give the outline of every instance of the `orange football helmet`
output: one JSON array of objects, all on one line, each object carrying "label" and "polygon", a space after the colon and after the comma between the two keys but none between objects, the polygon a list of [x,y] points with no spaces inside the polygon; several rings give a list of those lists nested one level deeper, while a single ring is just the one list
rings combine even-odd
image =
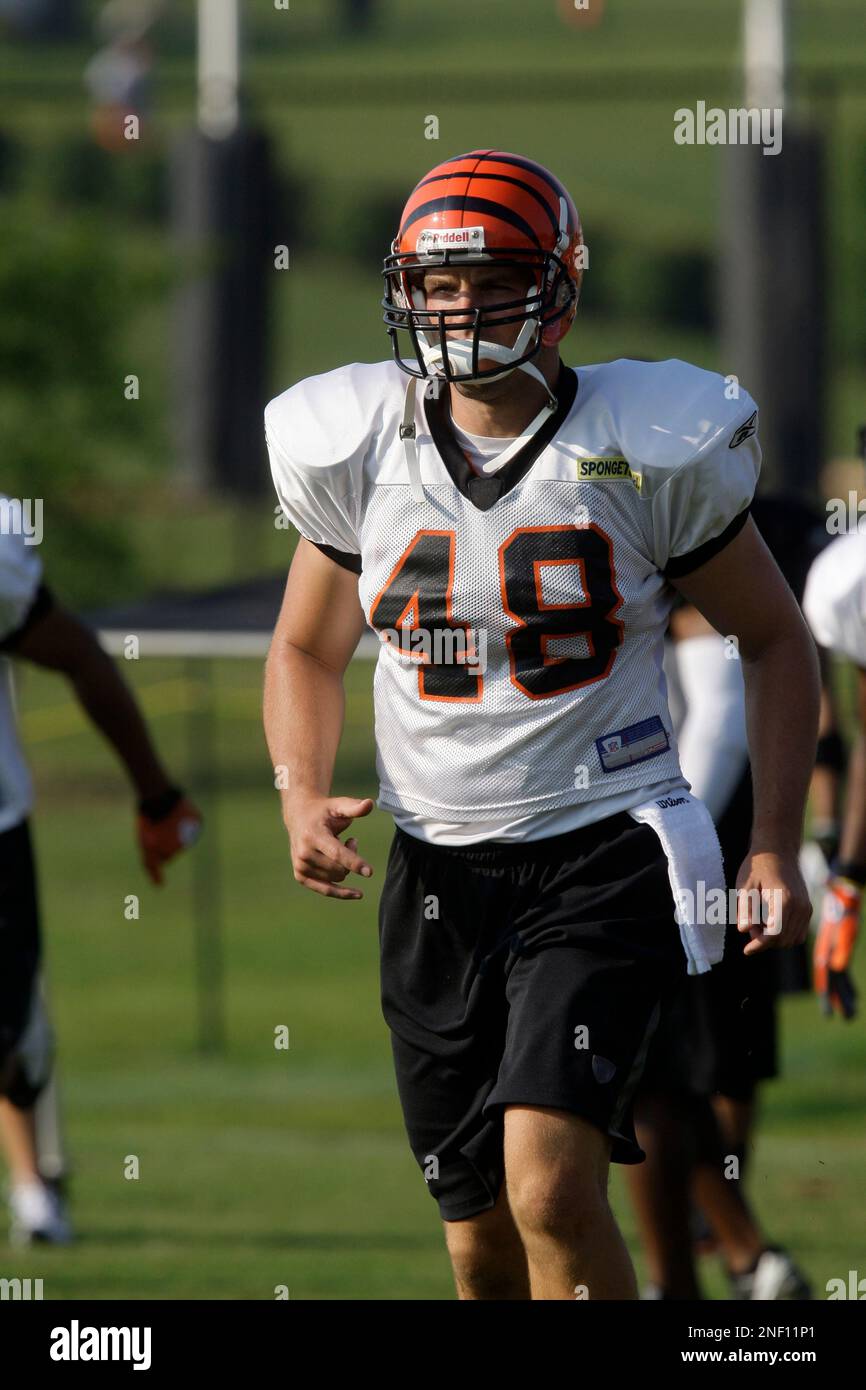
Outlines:
[{"label": "orange football helmet", "polygon": [[[585,251],[579,215],[565,187],[542,165],[521,156],[497,150],[476,150],[438,164],[415,186],[402,213],[400,227],[383,266],[386,290],[382,305],[395,359],[402,370],[415,377],[438,377],[450,381],[494,379],[524,365],[535,376],[530,360],[545,346],[555,345],[567,334],[575,316],[585,261]],[[426,310],[422,272],[436,266],[493,262],[529,267],[534,273],[527,297],[471,309]],[[484,340],[484,328],[493,324],[520,323],[522,327],[512,348]],[[415,362],[405,360],[400,333],[408,333]],[[472,338],[448,338],[448,329],[472,327]],[[481,370],[479,360],[492,359],[494,366]]]}]

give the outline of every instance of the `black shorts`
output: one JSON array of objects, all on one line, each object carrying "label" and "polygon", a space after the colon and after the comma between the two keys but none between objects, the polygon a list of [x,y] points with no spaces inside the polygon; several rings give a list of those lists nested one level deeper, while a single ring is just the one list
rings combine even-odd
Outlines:
[{"label": "black shorts", "polygon": [[663,1000],[673,994],[686,968],[663,849],[655,831],[622,813],[567,834],[522,844],[454,848],[430,845],[397,829],[390,853],[379,918],[383,1015],[391,1031],[398,1088],[411,1147],[445,1220],[463,1219],[493,1207],[504,1179],[503,1112],[508,1103],[556,1107],[582,1116],[612,1137],[612,1161],[635,1164],[645,1157],[635,1138],[632,1101]]},{"label": "black shorts", "polygon": [[[40,958],[40,936],[33,851],[27,821],[0,834],[0,1083],[4,1082],[11,1058],[31,1014]],[[7,1086],[4,1092],[16,1100],[12,1089]]]},{"label": "black shorts", "polygon": [[718,1094],[741,1101],[752,1100],[758,1083],[777,1075],[776,951],[768,951],[746,958],[743,953],[746,940],[732,924],[726,930],[724,959],[705,975],[686,978],[665,1012],[652,1043],[640,1091],[710,1097]]}]

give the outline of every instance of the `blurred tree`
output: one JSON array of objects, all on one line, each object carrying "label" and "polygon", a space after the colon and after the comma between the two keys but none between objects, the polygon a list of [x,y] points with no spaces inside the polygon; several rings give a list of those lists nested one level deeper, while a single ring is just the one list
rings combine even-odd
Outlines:
[{"label": "blurred tree", "polygon": [[17,186],[21,175],[22,157],[22,149],[20,141],[15,137],[0,129],[0,194],[8,193]]},{"label": "blurred tree", "polygon": [[124,390],[125,378],[139,366],[125,344],[127,328],[140,297],[153,294],[152,275],[146,283],[120,251],[121,241],[103,221],[84,214],[55,220],[41,206],[18,200],[3,209],[4,241],[0,273],[0,434],[4,442],[0,489],[7,494],[43,499],[45,510],[45,560],[63,590],[74,602],[89,603],[136,590],[137,574],[125,527],[117,519],[153,472],[153,462],[164,454],[155,393],[141,390],[139,400]]},{"label": "blurred tree", "polygon": [[353,34],[367,33],[372,25],[374,10],[374,0],[340,0],[343,19],[343,31]]},{"label": "blurred tree", "polygon": [[[160,148],[130,142],[120,157],[114,156],[79,131],[66,135],[34,152],[30,161],[31,185],[56,205],[71,210],[77,205],[104,208],[112,214],[163,226],[167,213],[168,192],[165,159]],[[2,179],[2,154],[0,154],[0,179]]]},{"label": "blurred tree", "polygon": [[0,0],[0,23],[10,34],[30,39],[74,39],[83,33],[84,17],[80,0]]}]

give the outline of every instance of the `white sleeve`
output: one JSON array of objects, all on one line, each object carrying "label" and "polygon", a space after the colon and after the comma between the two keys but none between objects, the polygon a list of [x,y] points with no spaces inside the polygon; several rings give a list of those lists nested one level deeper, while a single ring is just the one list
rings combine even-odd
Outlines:
[{"label": "white sleeve", "polygon": [[747,520],[760,469],[761,451],[757,440],[758,410],[753,398],[736,380],[675,359],[653,364],[622,359],[596,370],[593,388],[603,413],[600,423],[627,460],[643,501],[650,555],[658,570],[673,579],[699,567],[730,542]]},{"label": "white sleeve", "polygon": [[685,719],[677,734],[681,768],[695,795],[706,804],[714,820],[718,822],[745,769],[748,758],[743,677],[740,660],[726,656],[726,643],[721,636],[707,634],[676,643],[676,661],[680,684],[686,703]]},{"label": "white sleeve", "polygon": [[293,459],[288,446],[285,410],[280,419],[273,408],[278,402],[271,402],[265,412],[265,433],[272,475],[279,502],[287,518],[303,537],[318,545],[324,545],[344,553],[361,554],[355,521],[359,500],[354,494],[351,471],[344,460],[322,461],[311,457]]},{"label": "white sleeve", "polygon": [[686,715],[686,707],[677,660],[676,645],[670,637],[666,637],[663,644],[663,670],[667,689],[668,705],[672,728],[678,740],[680,731]]},{"label": "white sleeve", "polygon": [[803,611],[815,639],[819,645],[846,657],[860,667],[866,668],[866,538],[857,532],[836,539],[820,553],[810,568],[803,597]]},{"label": "white sleeve", "polygon": [[833,621],[834,613],[832,605],[827,604],[821,587],[820,580],[814,564],[808,574],[803,599],[803,611],[814,638],[818,645],[831,651],[838,646],[839,636],[838,625]]},{"label": "white sleeve", "polygon": [[755,430],[736,443],[741,430],[748,428],[753,405],[750,401],[739,424],[726,431],[722,440],[673,471],[653,499],[653,518],[659,568],[672,577],[687,573],[704,563],[733,537],[746,519],[745,513],[754,495],[760,470],[761,450]]},{"label": "white sleeve", "polygon": [[22,625],[36,597],[42,577],[42,565],[35,546],[26,544],[24,538],[20,535],[0,530],[0,640],[4,640]]}]

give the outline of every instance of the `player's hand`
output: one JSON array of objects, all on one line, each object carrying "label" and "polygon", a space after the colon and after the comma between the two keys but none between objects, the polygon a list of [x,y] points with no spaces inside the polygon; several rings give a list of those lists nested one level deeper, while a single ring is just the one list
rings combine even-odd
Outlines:
[{"label": "player's hand", "polygon": [[294,804],[284,819],[291,843],[291,855],[295,881],[321,895],[347,899],[358,899],[364,896],[357,888],[339,886],[350,872],[370,878],[373,868],[357,853],[357,842],[353,837],[342,843],[338,837],[356,818],[368,815],[374,807],[374,800],[332,796],[313,798]]},{"label": "player's hand", "polygon": [[799,868],[797,854],[781,855],[769,852],[748,855],[741,866],[737,881],[737,930],[751,938],[745,945],[744,955],[749,956],[769,948],[788,947],[804,943],[806,938],[812,911],[809,895]]},{"label": "player's hand", "polygon": [[151,880],[159,886],[163,881],[162,866],[198,839],[202,828],[203,818],[197,807],[178,789],[172,788],[165,796],[140,802],[137,823],[137,837],[144,866]]},{"label": "player's hand", "polygon": [[823,899],[820,924],[814,947],[813,966],[814,987],[825,1015],[831,1016],[835,1010],[848,1020],[856,1014],[856,991],[849,969],[859,926],[861,890],[858,885],[843,877],[831,877],[827,884]]}]

